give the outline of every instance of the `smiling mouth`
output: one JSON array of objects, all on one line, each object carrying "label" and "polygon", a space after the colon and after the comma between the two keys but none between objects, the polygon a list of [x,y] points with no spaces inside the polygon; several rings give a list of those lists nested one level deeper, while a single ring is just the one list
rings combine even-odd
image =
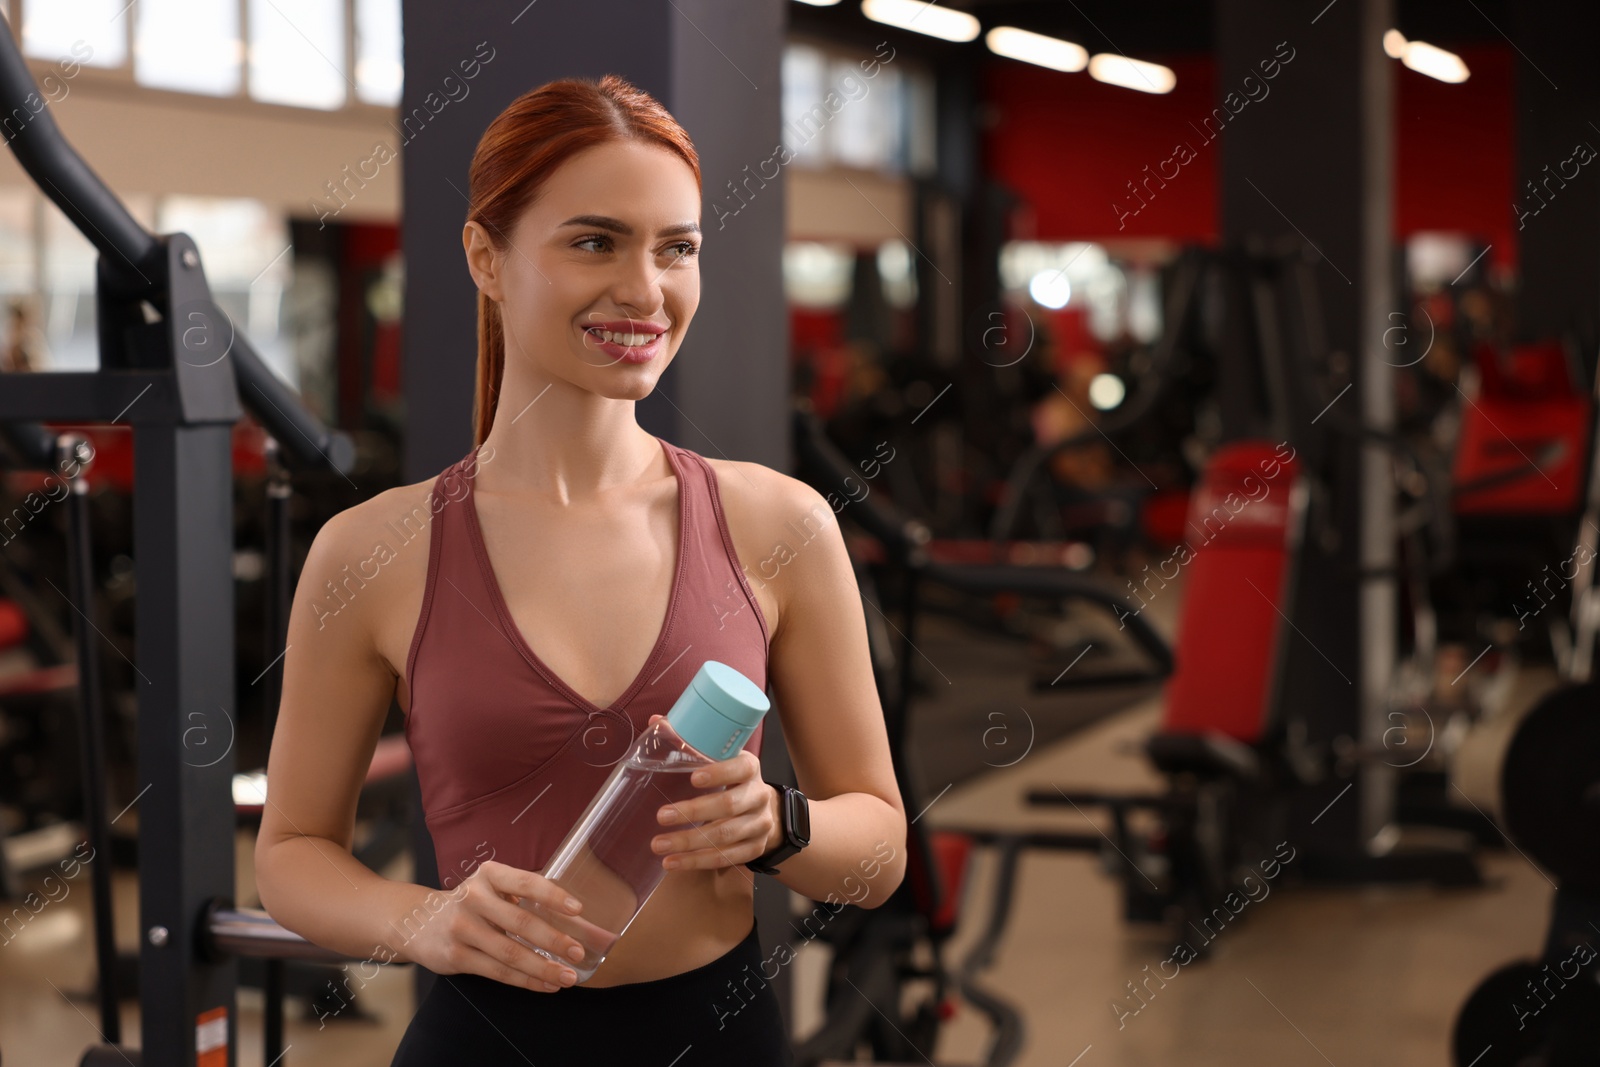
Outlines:
[{"label": "smiling mouth", "polygon": [[640,347],[650,344],[663,335],[659,333],[629,332],[612,331],[596,328],[587,328],[584,333],[598,340],[626,347]]}]

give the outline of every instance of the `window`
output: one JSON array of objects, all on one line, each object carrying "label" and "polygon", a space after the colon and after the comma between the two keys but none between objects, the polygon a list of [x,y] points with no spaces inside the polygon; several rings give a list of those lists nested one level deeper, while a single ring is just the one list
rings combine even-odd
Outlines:
[{"label": "window", "polygon": [[24,189],[0,191],[0,305],[4,308],[5,330],[0,339],[0,370],[47,370],[47,350],[38,328],[38,308],[35,296],[35,272],[33,230],[34,196]]},{"label": "window", "polygon": [[853,62],[835,61],[832,66],[831,88],[843,102],[831,124],[833,158],[840,163],[860,168],[902,172],[904,168],[903,101],[900,71],[882,66],[873,79],[867,80]]},{"label": "window", "polygon": [[[122,197],[134,219],[157,233],[185,232],[196,241],[214,300],[235,328],[244,332],[265,363],[291,386],[298,385],[290,338],[282,328],[285,293],[294,272],[286,220],[278,211],[252,199],[132,195]],[[96,250],[53,203],[32,189],[0,193],[0,307],[9,321],[14,304],[25,306],[27,338],[34,370],[92,371],[98,367],[95,297]],[[15,323],[7,323],[0,344],[10,345]]]},{"label": "window", "polygon": [[[247,97],[269,103],[326,110],[357,104],[397,107],[403,82],[401,0],[22,0],[22,44],[27,57],[52,62],[71,59],[84,65],[125,72],[138,86],[223,97]],[[354,24],[353,42],[345,28]]]},{"label": "window", "polygon": [[299,385],[290,337],[281,328],[285,291],[291,280],[293,256],[287,254],[291,241],[284,217],[253,199],[170,196],[160,202],[156,229],[162,233],[185,232],[196,241],[214,302],[226,313],[234,328],[245,334],[264,362],[291,386]]},{"label": "window", "polygon": [[400,0],[356,0],[356,84],[359,98],[364,102],[388,106],[396,106],[400,103],[403,78],[403,60]]},{"label": "window", "polygon": [[792,306],[825,309],[841,307],[849,296],[854,265],[854,253],[848,246],[831,243],[791,241],[784,247],[783,272],[787,300]]},{"label": "window", "polygon": [[24,9],[22,21],[22,42],[25,55],[53,62],[71,55],[84,65],[115,68],[127,64],[126,0],[29,0]]},{"label": "window", "polygon": [[785,49],[782,64],[783,144],[803,166],[825,167],[834,164],[895,174],[928,175],[934,171],[934,83],[931,76],[903,59],[879,60],[865,53],[838,51],[807,43],[790,43]]},{"label": "window", "polygon": [[346,101],[346,89],[344,4],[336,0],[251,0],[249,7],[249,93],[253,98],[267,102],[325,109],[341,107]]},{"label": "window", "polygon": [[897,239],[880,244],[876,254],[876,262],[885,298],[890,307],[904,310],[915,306],[918,291],[917,286],[915,253],[907,242]]},{"label": "window", "polygon": [[222,96],[236,95],[240,88],[243,60],[237,3],[196,4],[187,0],[140,0],[132,9],[136,15],[134,77],[139,83],[158,88]]},{"label": "window", "polygon": [[41,326],[48,352],[47,369],[63,371],[95,370],[98,364],[94,300],[96,250],[53,203],[40,197],[45,206],[40,246],[41,267],[40,294]]},{"label": "window", "polygon": [[1028,299],[1046,311],[1070,305],[1085,310],[1090,333],[1101,342],[1109,342],[1125,332],[1142,342],[1152,341],[1160,332],[1162,319],[1160,280],[1150,265],[1131,262],[1098,243],[1014,241],[1003,246],[999,260],[1002,289],[1015,300]]},{"label": "window", "polygon": [[821,132],[825,129],[828,116],[821,103],[826,94],[826,61],[820,50],[802,45],[792,45],[785,49],[781,64],[783,125],[784,146],[798,159],[821,164],[826,158]]}]

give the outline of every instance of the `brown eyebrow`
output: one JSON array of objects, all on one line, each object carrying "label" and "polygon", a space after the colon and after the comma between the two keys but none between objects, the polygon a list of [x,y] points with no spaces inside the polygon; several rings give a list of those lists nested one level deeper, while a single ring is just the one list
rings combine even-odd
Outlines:
[{"label": "brown eyebrow", "polygon": [[[607,216],[591,215],[579,215],[571,218],[559,225],[563,227],[572,226],[585,226],[608,230],[624,236],[632,236],[634,232],[633,228],[621,220]],[[701,229],[697,223],[691,221],[680,223],[664,228],[657,233],[658,238],[683,234],[701,234]]]}]

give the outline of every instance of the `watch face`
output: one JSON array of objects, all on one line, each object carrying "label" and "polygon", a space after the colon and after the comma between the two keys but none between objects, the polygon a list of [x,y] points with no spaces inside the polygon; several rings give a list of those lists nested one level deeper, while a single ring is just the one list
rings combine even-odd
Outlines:
[{"label": "watch face", "polygon": [[810,831],[809,822],[809,811],[807,799],[797,790],[793,790],[788,794],[790,813],[790,821],[795,837],[803,844],[809,844]]}]

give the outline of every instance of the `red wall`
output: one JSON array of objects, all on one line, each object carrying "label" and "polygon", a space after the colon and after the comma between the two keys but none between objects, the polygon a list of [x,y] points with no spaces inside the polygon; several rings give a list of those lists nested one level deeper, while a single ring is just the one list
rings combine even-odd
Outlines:
[{"label": "red wall", "polygon": [[[1216,237],[1216,145],[1204,146],[1202,137],[1187,125],[1211,113],[1214,65],[1207,56],[1168,60],[1178,79],[1173,92],[1161,96],[1103,84],[1082,73],[1062,73],[1019,62],[995,61],[985,67],[984,92],[997,120],[984,140],[985,166],[991,177],[1013,188],[1029,205],[1015,238],[1053,240],[1139,236],[1209,241]],[[1181,139],[1189,142],[1198,154],[1137,215],[1124,219],[1120,231],[1115,206],[1137,207],[1125,183],[1144,178],[1143,167],[1155,172]]]},{"label": "red wall", "polygon": [[1456,48],[1472,73],[1466,82],[1453,86],[1399,67],[1396,116],[1396,232],[1400,237],[1422,230],[1453,230],[1468,233],[1493,245],[1485,260],[1510,268],[1516,264],[1517,239],[1513,208],[1516,161],[1513,116],[1513,74],[1516,57],[1507,46]]},{"label": "red wall", "polygon": [[[1150,237],[1209,242],[1217,239],[1217,160],[1228,130],[1203,127],[1202,121],[1220,101],[1210,56],[1165,59],[1178,78],[1174,91],[1160,96],[1098,83],[1085,73],[1065,74],[1017,62],[995,61],[986,66],[983,85],[996,120],[984,140],[985,163],[990,175],[1019,193],[1029,207],[1017,216],[1015,238],[1052,240]],[[1505,45],[1457,49],[1472,73],[1465,83],[1449,86],[1396,65],[1396,238],[1421,230],[1461,230],[1493,244],[1489,259],[1514,265],[1512,78],[1514,57]],[[1272,94],[1248,103],[1230,122],[1249,121],[1251,109],[1274,106]],[[1196,153],[1187,164],[1171,158],[1180,140]],[[1292,59],[1267,86],[1296,75]],[[1136,184],[1145,206],[1127,187]],[[1148,177],[1168,175],[1165,186]]]}]

